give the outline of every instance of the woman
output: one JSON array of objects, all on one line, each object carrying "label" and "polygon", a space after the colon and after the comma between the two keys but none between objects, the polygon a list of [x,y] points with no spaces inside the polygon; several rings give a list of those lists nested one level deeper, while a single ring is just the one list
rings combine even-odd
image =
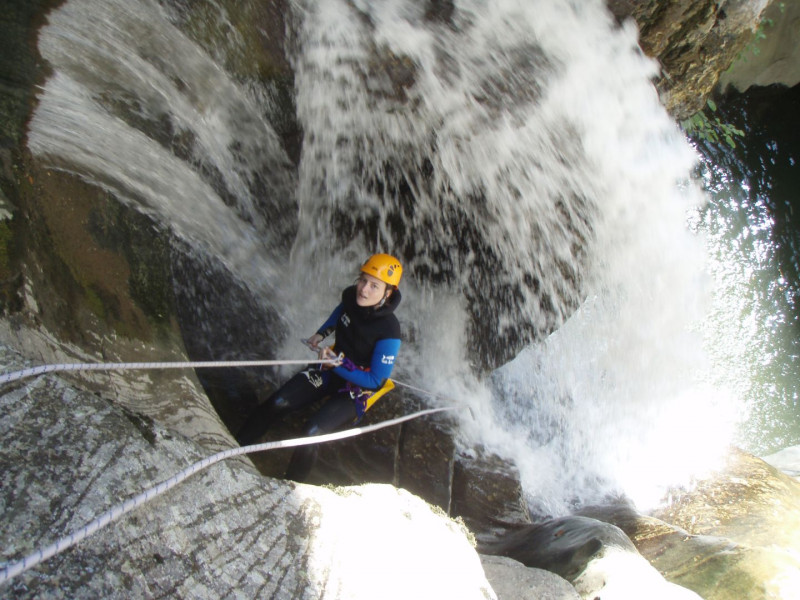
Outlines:
[{"label": "woman", "polygon": [[[391,387],[390,377],[401,342],[400,326],[394,312],[402,299],[398,287],[402,274],[402,266],[396,258],[386,254],[374,254],[363,264],[357,282],[343,291],[340,303],[325,322],[306,342],[319,352],[320,359],[343,357],[339,366],[309,367],[294,376],[257,409],[237,435],[240,445],[250,445],[262,436],[275,419],[328,397],[327,401],[305,426],[305,436],[311,436],[333,432],[345,426],[358,423],[375,400]],[[297,447],[286,473],[288,479],[304,482],[316,459],[317,445]],[[320,347],[321,342],[335,331],[335,349]]]}]

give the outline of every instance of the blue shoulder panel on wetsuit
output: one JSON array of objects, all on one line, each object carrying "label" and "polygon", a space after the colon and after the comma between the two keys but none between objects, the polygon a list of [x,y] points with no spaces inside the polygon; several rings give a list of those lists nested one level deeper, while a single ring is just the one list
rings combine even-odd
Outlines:
[{"label": "blue shoulder panel on wetsuit", "polygon": [[343,304],[340,303],[333,311],[329,317],[317,331],[324,338],[331,334],[335,328],[337,322],[341,315],[343,311]]},{"label": "blue shoulder panel on wetsuit", "polygon": [[401,339],[388,338],[377,341],[373,352],[369,371],[356,370],[350,371],[343,367],[337,367],[332,371],[347,381],[348,381],[362,388],[369,389],[378,389],[384,381],[390,377],[401,343]]}]

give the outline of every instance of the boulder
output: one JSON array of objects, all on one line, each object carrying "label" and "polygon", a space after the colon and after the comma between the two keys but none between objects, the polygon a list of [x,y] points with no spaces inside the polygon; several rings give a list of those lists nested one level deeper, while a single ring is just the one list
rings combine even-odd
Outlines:
[{"label": "boulder", "polygon": [[800,446],[793,446],[781,450],[767,456],[762,457],[764,461],[788,475],[797,479],[800,477]]},{"label": "boulder", "polygon": [[690,490],[673,490],[670,504],[654,512],[653,516],[678,528],[678,536],[682,535],[689,543],[676,544],[676,536],[666,536],[664,546],[673,546],[673,552],[653,548],[653,554],[663,555],[664,566],[660,567],[670,579],[695,589],[708,600],[731,600],[745,596],[754,600],[772,598],[785,599],[796,598],[800,588],[800,483],[760,459],[734,448],[730,451],[723,468],[700,481]]},{"label": "boulder", "polygon": [[800,561],[792,544],[796,522],[795,481],[775,471],[758,459],[738,451],[733,451],[725,470],[699,483],[695,491],[674,491],[675,503],[655,512],[658,517],[640,514],[633,506],[623,503],[582,508],[579,514],[617,525],[632,541],[638,550],[667,580],[693,590],[706,600],[731,600],[745,598],[756,600],[796,598],[800,585]]},{"label": "boulder", "polygon": [[701,480],[690,490],[672,490],[671,501],[666,507],[655,512],[653,516],[682,528],[691,534],[724,537],[748,546],[776,546],[800,554],[800,482],[779,471],[762,460],[732,447],[722,468],[708,477]]},{"label": "boulder", "polygon": [[487,578],[492,586],[499,600],[579,600],[580,596],[571,584],[559,576],[546,570],[531,568],[510,558],[487,555],[481,555],[481,559]]},{"label": "boulder", "polygon": [[[60,554],[0,585],[0,595],[7,598],[151,598],[248,597],[299,598],[495,598],[466,529],[417,497],[388,485],[328,489],[261,477],[245,458],[233,458],[211,466]],[[209,455],[208,451],[190,439],[70,383],[54,374],[4,386],[0,398],[0,463],[5,477],[0,497],[3,509],[0,538],[4,561],[14,561],[79,528],[112,507]],[[19,357],[4,348],[2,355],[4,365],[20,365]]]},{"label": "boulder", "polygon": [[592,599],[601,598],[605,600],[635,600],[643,597],[661,600],[702,600],[700,596],[687,588],[668,581],[641,556],[634,552],[627,552],[618,548],[610,547],[588,562],[584,571],[572,581],[582,598]]},{"label": "boulder", "polygon": [[582,573],[591,559],[597,556],[605,546],[614,546],[627,551],[635,551],[633,544],[619,528],[587,517],[575,516],[556,519],[521,527],[493,542],[483,544],[482,549],[485,553],[510,557],[530,567],[545,569],[553,572],[570,581]]},{"label": "boulder", "polygon": [[699,598],[696,593],[667,581],[638,553],[630,539],[616,526],[583,516],[569,516],[523,527],[481,547],[482,552],[510,557],[528,566],[547,570],[557,574],[572,583],[582,598],[603,598],[603,600],[648,598],[679,599]]}]

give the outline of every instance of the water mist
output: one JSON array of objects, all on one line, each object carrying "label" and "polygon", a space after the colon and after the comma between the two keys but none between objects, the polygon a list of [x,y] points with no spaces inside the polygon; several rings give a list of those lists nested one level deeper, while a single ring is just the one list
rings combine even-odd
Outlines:
[{"label": "water mist", "polygon": [[[296,355],[299,341],[321,324],[367,254],[379,250],[402,255],[407,267],[399,316],[407,337],[398,361],[397,376],[473,408],[462,422],[462,444],[486,444],[519,464],[526,491],[537,508],[555,515],[608,494],[625,493],[641,504],[655,502],[664,484],[682,481],[726,445],[731,408],[703,386],[705,361],[696,327],[706,311],[702,242],[687,229],[687,213],[704,200],[689,179],[695,156],[660,104],[652,82],[657,66],[641,54],[633,27],[615,24],[602,1],[464,0],[435,13],[413,0],[303,0],[291,4],[289,51],[295,77],[297,118],[305,134],[298,168],[290,165],[269,120],[264,91],[232,79],[222,65],[225,48],[210,53],[180,31],[179,2],[70,0],[54,12],[41,35],[40,50],[56,71],[43,88],[31,126],[29,147],[56,167],[74,172],[160,220],[199,252],[216,256],[250,289],[279,298],[289,334],[279,354]],[[266,199],[256,192],[265,187],[275,191]],[[223,16],[223,3],[208,1]]]},{"label": "water mist", "polygon": [[[299,202],[304,216],[294,252],[299,264],[313,258],[326,271],[337,271],[375,246],[390,251],[413,244],[412,270],[431,275],[404,283],[414,315],[407,324],[421,332],[412,354],[407,346],[399,369],[431,388],[471,405],[478,421],[464,420],[465,443],[484,442],[516,460],[527,490],[542,510],[557,513],[608,494],[625,493],[642,505],[656,502],[665,484],[685,481],[695,470],[712,464],[730,436],[732,408],[704,383],[705,359],[697,326],[704,314],[706,298],[703,244],[687,227],[688,213],[704,199],[689,178],[696,157],[660,104],[652,83],[657,67],[639,52],[634,28],[615,24],[600,3],[509,2],[462,2],[440,23],[413,2],[303,3],[296,61],[299,115],[308,133],[300,173]],[[540,338],[494,375],[490,386],[479,383],[470,368],[476,348],[464,330],[469,319],[485,320],[500,334],[533,325]],[[376,64],[382,60],[397,70],[409,62],[408,87],[398,90]],[[492,272],[475,273],[486,268],[476,251],[496,257]],[[332,251],[347,260],[333,267],[324,257]],[[349,223],[346,236],[329,226],[332,221]],[[396,182],[398,170],[411,191],[404,196]],[[405,227],[393,226],[400,213]],[[709,431],[709,417],[719,426]]]}]

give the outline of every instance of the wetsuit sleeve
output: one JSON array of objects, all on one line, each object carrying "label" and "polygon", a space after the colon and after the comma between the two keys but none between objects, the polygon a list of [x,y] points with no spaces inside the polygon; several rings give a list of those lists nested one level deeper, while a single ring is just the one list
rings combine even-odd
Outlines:
[{"label": "wetsuit sleeve", "polygon": [[323,339],[329,336],[335,330],[336,324],[342,313],[343,309],[343,304],[340,303],[334,310],[322,326],[316,332],[323,337]]},{"label": "wetsuit sleeve", "polygon": [[395,360],[401,345],[401,339],[387,338],[378,341],[374,348],[369,371],[364,371],[357,369],[350,371],[343,366],[337,367],[332,371],[347,381],[365,389],[378,389],[391,374]]}]

